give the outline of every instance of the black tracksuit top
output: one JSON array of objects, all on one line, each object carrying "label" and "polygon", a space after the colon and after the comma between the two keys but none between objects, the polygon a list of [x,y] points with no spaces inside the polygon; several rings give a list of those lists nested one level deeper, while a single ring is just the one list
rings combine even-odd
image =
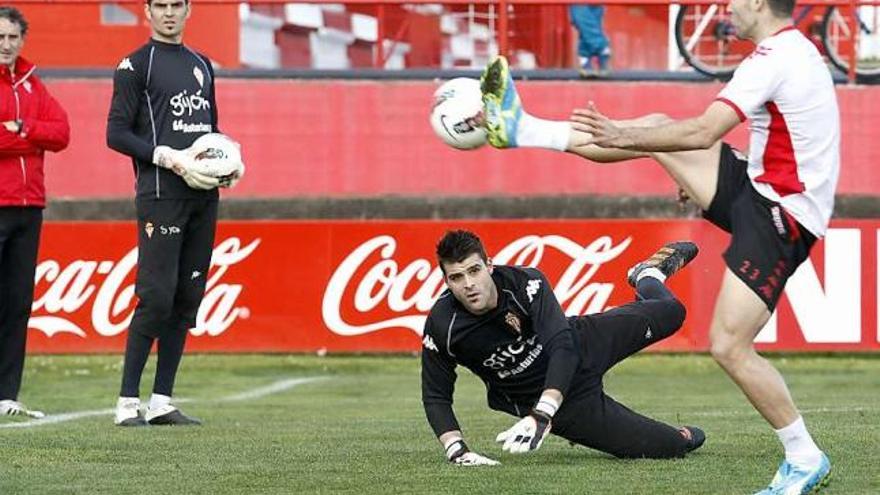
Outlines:
[{"label": "black tracksuit top", "polygon": [[204,191],[190,188],[175,172],[152,165],[152,157],[155,146],[164,145],[177,149],[187,149],[200,135],[218,131],[213,68],[209,59],[181,44],[169,44],[152,39],[139,49],[122,59],[115,71],[113,93],[107,128],[107,142],[109,147],[132,158],[136,179],[137,198],[175,199],[209,199],[218,197],[217,190]]},{"label": "black tracksuit top", "polygon": [[567,319],[545,276],[538,269],[496,265],[492,277],[498,292],[498,306],[484,315],[471,315],[448,290],[442,294],[430,312],[424,328],[422,356],[422,399],[428,420],[437,437],[448,431],[460,429],[452,409],[456,365],[460,364],[478,376],[485,383],[490,408],[518,416],[527,415],[544,389],[555,388],[566,394],[573,377],[581,363],[577,333],[572,330],[572,322]]}]

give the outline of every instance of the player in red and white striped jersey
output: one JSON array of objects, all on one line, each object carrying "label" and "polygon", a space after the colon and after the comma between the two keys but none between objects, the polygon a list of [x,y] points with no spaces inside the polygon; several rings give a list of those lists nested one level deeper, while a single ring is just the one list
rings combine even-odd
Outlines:
[{"label": "player in red and white striped jersey", "polygon": [[[530,115],[523,110],[505,59],[501,57],[492,62],[481,77],[488,141],[497,148],[536,147],[567,151],[597,162],[613,162],[651,155],[704,211],[705,218],[731,234],[731,242],[724,254],[726,267],[710,330],[711,354],[775,430],[785,449],[785,459],[764,494],[805,494],[822,487],[827,482],[831,464],[809,434],[780,373],[754,350],[753,340],[772,314],[787,279],[806,258],[817,238],[824,235],[831,215],[839,170],[840,122],[831,76],[813,44],[790,25],[795,0],[730,0],[729,7],[738,35],[757,44],[754,53],[742,63],[727,86],[699,117],[675,121],[659,113],[628,121],[612,121],[592,107],[574,111],[570,122],[547,121]],[[751,139],[749,159],[720,140],[744,120],[750,120]]]},{"label": "player in red and white striped jersey", "polygon": [[739,66],[730,82],[719,94],[716,101],[728,105],[741,122],[749,119],[750,135],[748,174],[754,188],[765,198],[777,202],[813,235],[823,236],[831,215],[840,162],[840,133],[839,112],[830,74],[815,46],[790,24],[761,41],[754,52]]}]

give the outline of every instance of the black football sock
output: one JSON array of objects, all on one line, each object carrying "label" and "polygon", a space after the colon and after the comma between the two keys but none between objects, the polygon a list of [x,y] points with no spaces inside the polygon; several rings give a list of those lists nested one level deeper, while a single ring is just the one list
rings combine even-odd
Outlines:
[{"label": "black football sock", "polygon": [[148,358],[153,342],[153,338],[135,331],[129,330],[127,338],[124,363],[122,383],[120,393],[120,397],[139,397],[139,387],[142,373]]},{"label": "black football sock", "polygon": [[663,282],[651,276],[644,276],[637,282],[637,294],[641,300],[672,300],[676,298],[671,291],[667,288]]}]

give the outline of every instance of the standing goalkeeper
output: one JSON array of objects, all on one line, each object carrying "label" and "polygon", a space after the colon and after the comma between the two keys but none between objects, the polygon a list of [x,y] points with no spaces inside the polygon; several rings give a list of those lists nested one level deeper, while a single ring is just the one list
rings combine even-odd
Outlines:
[{"label": "standing goalkeeper", "polygon": [[[196,314],[203,296],[213,248],[217,216],[219,179],[201,174],[192,168],[192,153],[185,151],[200,135],[218,131],[213,68],[209,60],[182,44],[183,30],[192,8],[188,0],[146,0],[145,13],[151,25],[152,37],[144,46],[122,59],[115,72],[113,95],[108,119],[107,140],[109,147],[131,157],[136,177],[136,204],[139,252],[136,291],[139,300],[128,332],[121,389],[114,422],[121,426],[162,425],[192,425],[201,423],[171,405],[171,396],[187,333],[195,324]],[[153,391],[144,417],[141,411],[139,397],[140,378],[155,339],[158,343],[158,360]]]},{"label": "standing goalkeeper", "polygon": [[566,318],[544,274],[533,268],[492,265],[478,236],[466,231],[450,231],[438,242],[437,255],[448,288],[431,310],[424,329],[422,360],[422,398],[428,421],[443,446],[448,460],[459,465],[494,465],[498,462],[468,450],[452,408],[456,366],[461,363],[486,384],[489,408],[522,418],[495,439],[510,453],[523,453],[538,449],[549,431],[575,443],[625,458],[678,458],[702,445],[706,435],[696,427],[675,428],[633,412],[604,393],[602,379],[605,372],[621,360],[676,332],[685,319],[685,308],[662,282],[689,262],[697,255],[697,247],[689,242],[670,243],[633,268],[628,281],[637,290],[638,301],[595,315]]}]

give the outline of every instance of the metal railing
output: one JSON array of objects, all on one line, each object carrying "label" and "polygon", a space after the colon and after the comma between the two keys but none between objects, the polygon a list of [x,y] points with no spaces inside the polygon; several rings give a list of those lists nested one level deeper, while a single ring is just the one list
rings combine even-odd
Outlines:
[{"label": "metal railing", "polygon": [[[510,40],[510,17],[512,7],[517,5],[540,6],[555,6],[575,4],[592,4],[622,6],[706,5],[723,5],[727,3],[714,0],[679,0],[675,1],[663,0],[444,0],[440,1],[422,0],[349,0],[339,1],[317,0],[298,0],[291,2],[284,0],[263,0],[251,1],[229,0],[197,0],[199,5],[221,5],[238,4],[261,5],[282,5],[290,3],[359,5],[374,5],[377,22],[377,36],[379,40],[400,38],[407,26],[404,22],[395,34],[387,38],[386,6],[390,6],[426,4],[487,6],[493,10],[496,17],[495,39],[500,54],[509,54]],[[880,0],[797,0],[797,6],[839,7],[853,14],[862,6],[880,7]],[[142,4],[144,0],[119,0],[112,2],[97,0],[10,0],[12,5],[43,4],[47,5],[96,4],[108,3],[121,4]],[[855,37],[850,48],[847,79],[851,82],[856,82],[857,38],[860,32],[857,15],[850,15],[848,19],[851,31]],[[393,50],[386,50],[383,42],[375,44],[374,67],[382,68]]]}]

